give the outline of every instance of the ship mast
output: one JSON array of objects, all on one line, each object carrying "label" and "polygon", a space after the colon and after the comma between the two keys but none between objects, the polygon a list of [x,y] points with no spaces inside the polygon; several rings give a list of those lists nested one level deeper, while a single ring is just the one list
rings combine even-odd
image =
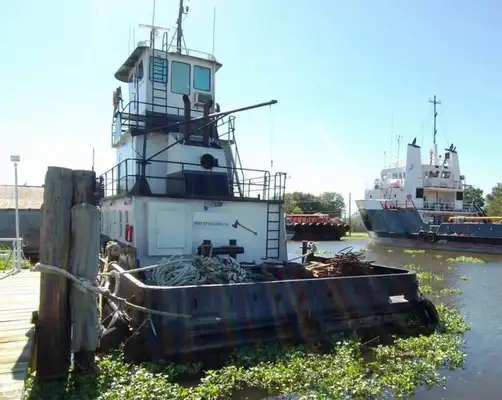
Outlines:
[{"label": "ship mast", "polygon": [[183,20],[183,16],[187,14],[188,12],[188,5],[185,9],[184,4],[184,0],[180,0],[179,3],[178,17],[176,25],[177,25],[176,34],[176,52],[181,55],[182,49],[182,44],[186,49],[186,44],[184,39],[182,26]]},{"label": "ship mast", "polygon": [[436,99],[436,95],[435,94],[433,100],[428,99],[430,103],[433,103],[434,110],[433,125],[433,143],[434,149],[433,147],[434,157],[434,164],[437,166],[439,163],[437,145],[436,140],[437,130],[436,126],[437,114],[438,116],[436,105],[441,105],[441,101]]}]

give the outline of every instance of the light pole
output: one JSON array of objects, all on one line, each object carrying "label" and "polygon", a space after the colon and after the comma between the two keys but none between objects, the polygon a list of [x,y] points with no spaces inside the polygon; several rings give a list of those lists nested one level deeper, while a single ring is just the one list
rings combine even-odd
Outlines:
[{"label": "light pole", "polygon": [[15,256],[16,262],[16,266],[17,272],[21,272],[21,252],[22,248],[20,235],[19,218],[19,204],[18,181],[18,172],[17,167],[20,160],[20,155],[11,155],[11,160],[14,164],[15,180],[15,214],[16,236],[16,245],[15,250],[16,258]]}]

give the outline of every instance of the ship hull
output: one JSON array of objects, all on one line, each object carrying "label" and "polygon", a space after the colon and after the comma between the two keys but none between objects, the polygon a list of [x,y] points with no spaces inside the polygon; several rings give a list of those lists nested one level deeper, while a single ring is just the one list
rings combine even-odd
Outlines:
[{"label": "ship hull", "polygon": [[370,239],[371,243],[381,246],[414,249],[421,249],[433,251],[443,251],[468,253],[487,254],[502,255],[502,239],[500,244],[495,244],[483,243],[483,238],[479,238],[480,242],[475,242],[455,241],[454,237],[445,238],[433,243],[429,243],[425,241],[420,241],[416,236],[412,237],[404,236],[391,236],[378,232],[369,232]]},{"label": "ship hull", "polygon": [[346,233],[348,229],[348,225],[342,224],[334,225],[336,224],[317,224],[314,223],[310,224],[286,224],[286,233],[288,240],[295,241],[303,241],[307,240],[312,241],[339,241]]},{"label": "ship hull", "polygon": [[[378,200],[365,200],[356,202],[364,225],[368,231],[371,242],[377,245],[384,246],[437,251],[464,252],[462,253],[502,254],[502,225],[496,224],[481,224],[476,227],[484,236],[476,236],[476,233],[466,236],[449,234],[445,232],[437,231],[436,240],[432,243],[426,240],[419,240],[418,235],[419,230],[429,231],[429,226],[423,223],[417,210],[410,208],[388,210],[382,207]],[[451,224],[452,227],[461,225]]]}]

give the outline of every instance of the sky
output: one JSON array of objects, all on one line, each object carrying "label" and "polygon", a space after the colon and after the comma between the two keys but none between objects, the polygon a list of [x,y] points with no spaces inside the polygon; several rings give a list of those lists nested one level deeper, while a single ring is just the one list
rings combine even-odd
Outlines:
[{"label": "sky", "polygon": [[[236,136],[244,167],[287,172],[287,191],[336,191],[353,200],[363,197],[365,187],[377,177],[386,160],[397,160],[397,137],[402,136],[400,154],[402,160],[407,144],[416,136],[426,156],[432,144],[433,114],[429,99],[436,94],[441,101],[437,122],[439,150],[455,143],[459,154],[461,170],[469,183],[488,191],[500,180],[497,165],[501,153],[499,113],[502,106],[502,57],[499,51],[502,35],[499,18],[502,7],[497,0],[466,1],[330,0],[319,1],[289,0],[190,0],[184,30],[187,47],[207,52],[213,51],[213,11],[216,7],[214,53],[223,66],[216,76],[216,100],[223,110],[278,99],[278,105],[236,114]],[[42,185],[48,165],[82,169],[91,169],[93,147],[95,151],[95,168],[98,174],[110,169],[115,163],[115,151],[111,148],[112,92],[118,85],[113,74],[126,59],[135,41],[146,39],[149,32],[137,25],[152,22],[152,0],[20,0],[0,2],[0,32],[4,57],[0,67],[0,108],[2,145],[0,149],[0,184],[13,184],[14,174],[9,155],[20,154],[19,184]],[[156,0],[155,25],[174,27],[178,0]]]}]

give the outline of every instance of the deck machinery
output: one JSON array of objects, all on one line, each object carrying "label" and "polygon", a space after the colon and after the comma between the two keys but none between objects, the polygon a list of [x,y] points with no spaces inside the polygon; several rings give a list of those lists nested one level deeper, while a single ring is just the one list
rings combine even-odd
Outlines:
[{"label": "deck machinery", "polygon": [[[119,295],[148,308],[191,315],[190,320],[134,312],[132,318],[141,329],[135,340],[128,341],[125,353],[149,360],[191,354],[203,350],[217,350],[260,342],[326,337],[340,330],[371,326],[381,327],[413,314],[425,315],[428,306],[419,292],[415,273],[401,269],[377,266],[375,275],[360,277],[314,279],[306,274],[302,265],[288,263],[284,214],[285,173],[242,169],[235,137],[235,113],[274,104],[274,101],[223,112],[215,101],[215,74],[222,66],[213,55],[187,50],[182,45],[181,17],[179,18],[175,45],[171,46],[164,31],[160,47],[156,43],[160,29],[152,25],[150,40],[139,43],[115,74],[116,79],[128,87],[128,100],[120,87],[115,90],[112,129],[112,147],[116,149],[116,165],[99,178],[103,237],[135,249],[135,265],[152,265],[169,256],[195,256],[203,243],[211,246],[214,254],[231,254],[240,264],[262,271],[266,270],[276,278],[267,281],[216,285],[166,286],[152,284],[147,275],[126,274],[122,276]],[[115,263],[109,267],[119,270],[126,268]],[[132,351],[137,344],[142,342],[140,351]]]}]

